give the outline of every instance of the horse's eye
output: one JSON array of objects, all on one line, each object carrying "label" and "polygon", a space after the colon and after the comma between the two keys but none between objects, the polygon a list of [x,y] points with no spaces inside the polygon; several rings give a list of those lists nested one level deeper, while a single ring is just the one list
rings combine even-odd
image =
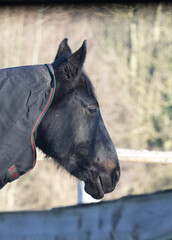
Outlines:
[{"label": "horse's eye", "polygon": [[92,115],[97,113],[98,109],[99,108],[95,105],[91,105],[87,108],[90,114],[92,114]]}]

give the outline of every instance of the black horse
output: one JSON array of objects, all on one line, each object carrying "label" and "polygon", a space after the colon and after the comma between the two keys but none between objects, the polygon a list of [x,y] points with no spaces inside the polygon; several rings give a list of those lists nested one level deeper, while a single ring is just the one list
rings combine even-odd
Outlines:
[{"label": "black horse", "polygon": [[[83,65],[86,57],[86,42],[85,40],[79,50],[72,54],[66,38],[61,43],[54,61],[48,68],[52,75],[54,70],[54,83],[51,82],[53,91],[47,90],[47,82],[44,82],[44,78],[48,78],[47,68],[43,65],[9,69],[0,72],[0,76],[3,75],[3,79],[0,83],[0,89],[5,86],[5,79],[10,76],[10,82],[8,88],[14,89],[11,84],[15,85],[14,76],[18,76],[19,81],[18,85],[26,84],[28,80],[27,86],[14,95],[22,95],[22,101],[18,100],[18,105],[17,109],[21,109],[24,101],[27,111],[23,115],[23,110],[18,114],[15,120],[11,124],[9,115],[13,117],[16,113],[15,107],[6,114],[8,106],[4,111],[3,105],[0,104],[0,112],[5,114],[0,116],[0,126],[2,131],[0,133],[0,158],[1,166],[9,162],[12,157],[18,154],[16,158],[21,158],[20,149],[23,148],[26,156],[30,156],[26,145],[23,140],[24,133],[30,142],[30,134],[28,138],[25,128],[27,126],[33,125],[33,120],[28,120],[37,112],[36,105],[40,102],[39,107],[42,112],[32,130],[31,136],[32,154],[34,151],[34,161],[32,165],[26,166],[29,171],[35,164],[36,156],[35,145],[41,149],[47,156],[51,157],[68,171],[72,175],[85,182],[85,191],[93,197],[99,199],[103,197],[105,193],[113,191],[120,177],[120,171],[118,159],[115,148],[103,122],[98,103],[93,86],[89,78],[83,69]],[[7,175],[0,176],[0,182],[3,187],[6,183],[15,179],[26,172],[26,168],[20,159],[20,164],[14,161],[6,166]],[[33,91],[33,84],[35,84],[35,78],[41,88],[44,96],[47,100],[47,95],[51,95],[47,103],[45,108],[41,107],[45,104],[45,99],[38,97],[33,99],[40,90],[40,87]],[[14,151],[13,147],[9,148],[9,141],[13,141],[13,144],[20,146],[18,151]],[[23,116],[19,124],[18,122],[19,116]],[[7,129],[6,124],[7,122],[9,127]],[[12,100],[14,103],[14,96]]]},{"label": "black horse", "polygon": [[118,182],[120,173],[118,159],[113,143],[105,127],[100,111],[99,106],[92,83],[86,74],[83,70],[83,66],[86,56],[86,40],[84,42],[79,50],[72,54],[67,42],[66,38],[60,45],[54,62],[52,65],[54,69],[57,86],[53,102],[38,128],[36,144],[46,155],[50,156],[66,169],[66,170],[79,179],[85,182],[85,191],[97,199],[104,197],[104,193],[108,193],[114,190],[116,183]]}]

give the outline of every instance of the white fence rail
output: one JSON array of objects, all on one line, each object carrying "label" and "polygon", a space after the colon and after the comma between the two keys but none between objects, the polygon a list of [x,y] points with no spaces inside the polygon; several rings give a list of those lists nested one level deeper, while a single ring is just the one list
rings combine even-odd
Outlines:
[{"label": "white fence rail", "polygon": [[138,150],[122,149],[117,149],[117,153],[120,161],[130,161],[139,162],[156,163],[161,163],[165,164],[172,163],[172,151],[166,151],[162,152],[158,151]]}]

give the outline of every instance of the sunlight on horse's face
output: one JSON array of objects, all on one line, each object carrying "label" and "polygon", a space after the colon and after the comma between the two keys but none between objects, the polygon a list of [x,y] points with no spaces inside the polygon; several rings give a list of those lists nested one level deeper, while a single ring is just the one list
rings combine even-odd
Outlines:
[{"label": "sunlight on horse's face", "polygon": [[99,199],[103,197],[105,193],[113,191],[119,179],[120,171],[118,159],[114,145],[107,131],[102,118],[97,100],[91,83],[89,79],[82,69],[86,54],[86,43],[84,42],[81,48],[73,54],[72,54],[67,42],[67,38],[61,42],[54,64],[53,64],[57,85],[57,89],[52,103],[41,123],[38,129],[37,140],[37,146],[41,148],[47,155],[52,157],[70,173],[79,179],[85,182],[85,191],[93,197]]}]

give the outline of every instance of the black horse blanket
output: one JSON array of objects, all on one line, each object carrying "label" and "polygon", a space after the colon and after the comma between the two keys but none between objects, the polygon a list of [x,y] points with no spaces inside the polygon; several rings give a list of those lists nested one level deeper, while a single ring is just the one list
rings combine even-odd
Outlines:
[{"label": "black horse blanket", "polygon": [[53,99],[56,83],[52,65],[48,64],[46,65],[37,65],[20,67],[10,68],[0,70],[0,190],[7,182],[11,182],[32,169],[35,165],[36,161],[36,148],[34,138],[37,128],[41,120],[47,111]]}]

